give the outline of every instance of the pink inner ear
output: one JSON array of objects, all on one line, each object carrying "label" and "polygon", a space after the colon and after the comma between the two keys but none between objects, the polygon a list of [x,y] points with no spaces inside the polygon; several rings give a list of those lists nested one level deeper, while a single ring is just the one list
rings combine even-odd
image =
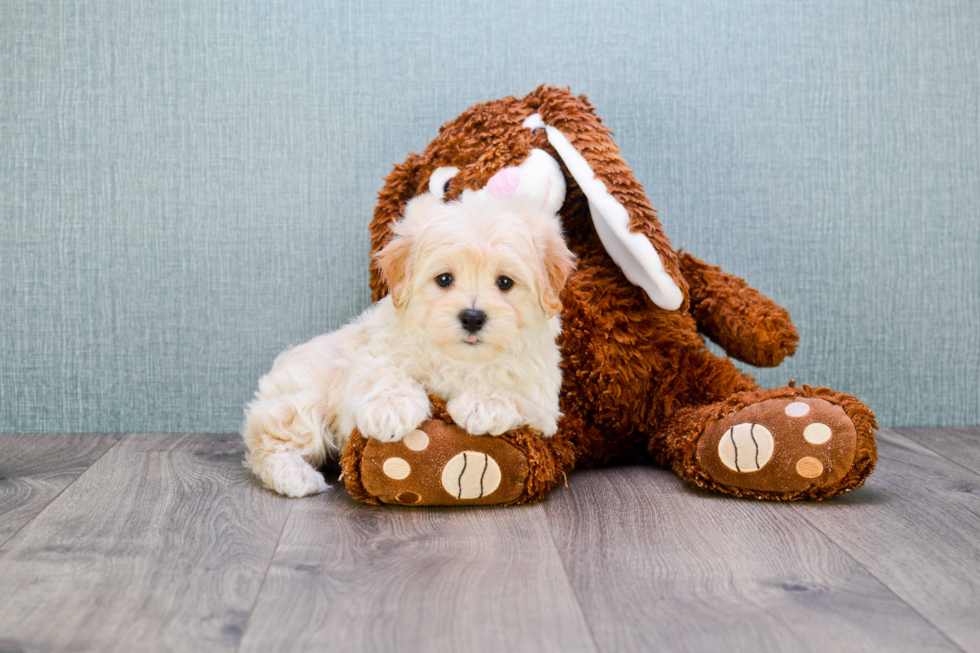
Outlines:
[{"label": "pink inner ear", "polygon": [[486,189],[491,195],[500,198],[509,198],[513,196],[520,184],[520,172],[517,168],[509,167],[501,170],[497,173],[487,182]]}]

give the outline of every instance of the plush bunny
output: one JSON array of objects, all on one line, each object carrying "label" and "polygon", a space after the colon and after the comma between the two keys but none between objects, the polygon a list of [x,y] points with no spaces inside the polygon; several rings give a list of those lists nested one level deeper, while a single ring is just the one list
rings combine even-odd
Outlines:
[{"label": "plush bunny", "polygon": [[[386,178],[370,229],[373,254],[391,237],[391,229],[409,200],[428,191],[449,200],[471,192],[499,192],[500,188],[537,184],[534,192],[559,206],[566,240],[579,261],[561,296],[563,383],[559,434],[547,439],[527,428],[498,437],[469,435],[453,424],[439,398],[433,397],[433,417],[401,442],[383,443],[352,434],[341,462],[347,489],[363,501],[414,505],[521,503],[540,499],[573,468],[646,461],[671,467],[683,478],[699,486],[737,496],[783,500],[827,498],[860,487],[876,465],[875,415],[855,397],[824,388],[794,386],[764,390],[726,358],[717,357],[706,348],[702,332],[733,357],[756,366],[775,366],[794,353],[798,335],[786,311],[740,279],[672,248],[643,190],[586,98],[544,85],[520,100],[512,97],[477,105],[445,125],[421,155],[413,153]],[[521,163],[545,155],[559,163],[562,179],[520,177]],[[371,287],[376,300],[388,293],[376,262],[371,264]],[[387,465],[402,471],[394,477],[385,473],[385,463],[395,457],[407,464]]]}]

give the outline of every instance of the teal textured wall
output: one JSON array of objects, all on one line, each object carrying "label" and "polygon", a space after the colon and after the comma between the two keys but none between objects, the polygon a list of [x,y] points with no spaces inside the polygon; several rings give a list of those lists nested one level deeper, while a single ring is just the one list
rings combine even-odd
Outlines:
[{"label": "teal textured wall", "polygon": [[367,225],[382,177],[411,150],[423,149],[442,123],[477,101],[527,92],[543,81],[569,87],[594,101],[647,190],[676,246],[739,274],[790,310],[803,336],[797,356],[780,368],[757,374],[769,386],[795,379],[858,394],[890,425],[980,424],[980,4],[969,0],[874,1],[682,0],[650,2],[305,2],[294,0],[51,0],[0,4],[0,431],[226,431],[236,429],[256,382],[280,349],[343,324],[367,305]]}]

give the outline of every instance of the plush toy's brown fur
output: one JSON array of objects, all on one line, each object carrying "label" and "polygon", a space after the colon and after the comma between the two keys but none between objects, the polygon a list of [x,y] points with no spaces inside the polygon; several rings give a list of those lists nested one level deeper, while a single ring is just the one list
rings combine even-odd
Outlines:
[{"label": "plush toy's brown fur", "polygon": [[[699,486],[736,495],[774,499],[823,498],[859,487],[875,466],[874,415],[854,397],[819,388],[797,387],[763,390],[727,358],[717,357],[706,348],[701,333],[720,345],[731,356],[757,366],[775,366],[795,351],[798,335],[786,311],[736,277],[672,248],[643,190],[586,98],[561,89],[542,87],[521,99],[511,97],[475,106],[445,125],[422,154],[412,154],[387,177],[371,226],[372,255],[384,246],[407,201],[425,190],[431,173],[441,165],[460,168],[448,186],[447,199],[457,198],[464,189],[478,190],[500,169],[522,163],[536,147],[561,160],[543,131],[524,128],[521,123],[531,114],[539,113],[545,124],[558,128],[584,157],[610,192],[629,212],[631,231],[645,234],[659,254],[665,268],[685,296],[679,311],[656,307],[642,289],[630,283],[604,249],[593,226],[586,197],[562,163],[568,190],[561,214],[568,245],[579,261],[562,294],[563,413],[557,437],[534,445],[551,451],[538,489],[559,482],[572,467],[656,460]],[[827,458],[827,472],[800,490],[799,483],[780,484],[779,475],[753,488],[718,481],[711,462],[696,453],[698,440],[724,417],[758,403],[755,413],[777,415],[793,397],[815,401],[812,405],[838,411],[841,427],[853,436],[841,435],[853,459],[846,470],[832,469],[847,457]],[[387,293],[376,261],[371,263],[371,286],[375,301]],[[360,440],[355,432],[344,470],[352,470]],[[801,436],[775,432],[777,448],[783,439]],[[540,498],[542,491],[529,491],[524,500]]]}]

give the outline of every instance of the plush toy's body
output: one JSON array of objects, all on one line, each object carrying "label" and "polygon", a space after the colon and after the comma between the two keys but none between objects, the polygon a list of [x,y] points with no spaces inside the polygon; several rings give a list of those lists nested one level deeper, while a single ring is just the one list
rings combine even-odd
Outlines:
[{"label": "plush toy's body", "polygon": [[[561,212],[567,243],[579,261],[562,294],[563,387],[559,433],[549,440],[524,430],[500,438],[514,450],[487,452],[486,436],[467,436],[453,426],[435,398],[436,420],[421,427],[442,457],[427,471],[417,461],[408,480],[385,478],[381,470],[386,459],[409,456],[401,442],[377,448],[354,432],[342,462],[349,490],[363,500],[410,504],[513,503],[538,499],[572,468],[650,460],[672,467],[682,477],[703,487],[735,495],[772,499],[826,498],[861,486],[875,465],[874,415],[856,398],[823,388],[793,387],[763,390],[728,359],[715,356],[705,347],[702,332],[735,358],[757,366],[776,366],[796,349],[797,334],[786,311],[732,275],[672,249],[647,198],[589,103],[565,90],[542,87],[522,99],[508,98],[475,106],[446,125],[421,155],[413,154],[387,178],[371,225],[372,253],[381,250],[407,201],[428,188],[430,177],[439,168],[458,168],[446,185],[446,198],[482,188],[501,169],[521,164],[536,147],[561,162],[568,190]],[[371,284],[375,300],[387,293],[380,271],[372,264]],[[482,465],[480,484],[463,489],[476,463]],[[498,490],[487,492],[487,475],[499,474]],[[617,232],[616,211],[622,211],[629,230]],[[399,488],[424,480],[425,491]]]}]

